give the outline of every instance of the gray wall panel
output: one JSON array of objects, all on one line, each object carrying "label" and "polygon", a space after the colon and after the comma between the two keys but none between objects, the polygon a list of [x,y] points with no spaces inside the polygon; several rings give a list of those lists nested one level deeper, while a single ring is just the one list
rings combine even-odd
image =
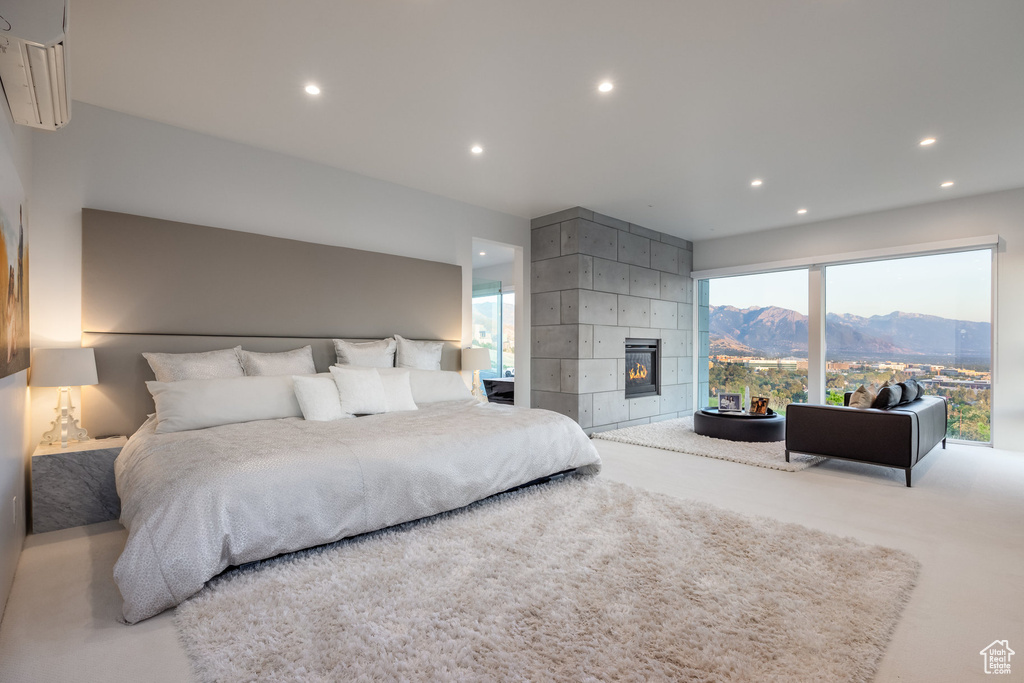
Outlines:
[{"label": "gray wall panel", "polygon": [[456,340],[461,338],[461,266],[90,209],[83,209],[82,324],[84,332],[157,334],[377,338],[397,333],[412,339]]}]

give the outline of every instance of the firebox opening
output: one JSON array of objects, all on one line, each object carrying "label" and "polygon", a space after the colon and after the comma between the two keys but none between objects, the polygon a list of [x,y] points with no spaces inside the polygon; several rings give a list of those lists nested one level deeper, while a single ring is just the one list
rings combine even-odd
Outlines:
[{"label": "firebox opening", "polygon": [[627,338],[625,345],[625,397],[630,398],[660,394],[659,360],[660,340],[656,339],[641,339]]}]

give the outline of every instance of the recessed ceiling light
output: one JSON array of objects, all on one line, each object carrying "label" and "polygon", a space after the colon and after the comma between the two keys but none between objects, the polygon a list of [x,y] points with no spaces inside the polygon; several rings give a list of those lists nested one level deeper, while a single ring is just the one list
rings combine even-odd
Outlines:
[{"label": "recessed ceiling light", "polygon": [[311,95],[317,95],[321,93],[320,89],[317,85],[313,84],[309,84],[305,86],[305,92]]},{"label": "recessed ceiling light", "polygon": [[942,183],[941,183],[940,187],[943,188],[948,188],[953,186],[954,185],[954,181],[946,181]]},{"label": "recessed ceiling light", "polygon": [[933,138],[925,138],[920,141],[919,145],[922,146],[929,146],[935,143],[937,139]]},{"label": "recessed ceiling light", "polygon": [[614,89],[614,84],[609,81],[604,81],[599,84],[598,89],[600,92],[605,93],[609,92]]},{"label": "recessed ceiling light", "polygon": [[751,186],[754,187],[760,187],[763,183],[764,182],[760,179],[756,179],[751,182]]},{"label": "recessed ceiling light", "polygon": [[482,251],[478,253],[480,254],[478,255],[482,256],[486,256],[486,252]]},{"label": "recessed ceiling light", "polygon": [[470,151],[474,154],[480,155],[483,151],[483,147],[478,144],[471,146]]},{"label": "recessed ceiling light", "polygon": [[802,215],[806,214],[808,210],[805,208],[801,208],[797,210],[797,214]]}]

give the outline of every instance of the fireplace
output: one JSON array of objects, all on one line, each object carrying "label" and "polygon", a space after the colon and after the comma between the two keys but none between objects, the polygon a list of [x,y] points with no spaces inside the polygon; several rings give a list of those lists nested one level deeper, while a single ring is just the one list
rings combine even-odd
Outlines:
[{"label": "fireplace", "polygon": [[658,359],[660,344],[660,339],[641,339],[627,338],[625,344],[625,398],[633,398],[660,394],[660,384]]}]

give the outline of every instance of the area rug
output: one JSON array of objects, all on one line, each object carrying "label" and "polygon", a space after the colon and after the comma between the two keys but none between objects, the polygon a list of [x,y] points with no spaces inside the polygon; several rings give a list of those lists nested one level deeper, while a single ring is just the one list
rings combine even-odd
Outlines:
[{"label": "area rug", "polygon": [[730,441],[696,434],[693,430],[693,417],[685,417],[648,424],[634,426],[592,434],[592,438],[601,439],[679,452],[791,472],[799,471],[823,462],[826,458],[792,453],[790,462],[786,462],[784,441],[760,443]]},{"label": "area rug", "polygon": [[571,477],[486,500],[458,511],[278,559],[222,576],[176,610],[178,631],[199,678],[212,681],[491,680],[870,681],[916,579],[918,562],[905,553],[767,519],[754,518],[592,477]]}]

